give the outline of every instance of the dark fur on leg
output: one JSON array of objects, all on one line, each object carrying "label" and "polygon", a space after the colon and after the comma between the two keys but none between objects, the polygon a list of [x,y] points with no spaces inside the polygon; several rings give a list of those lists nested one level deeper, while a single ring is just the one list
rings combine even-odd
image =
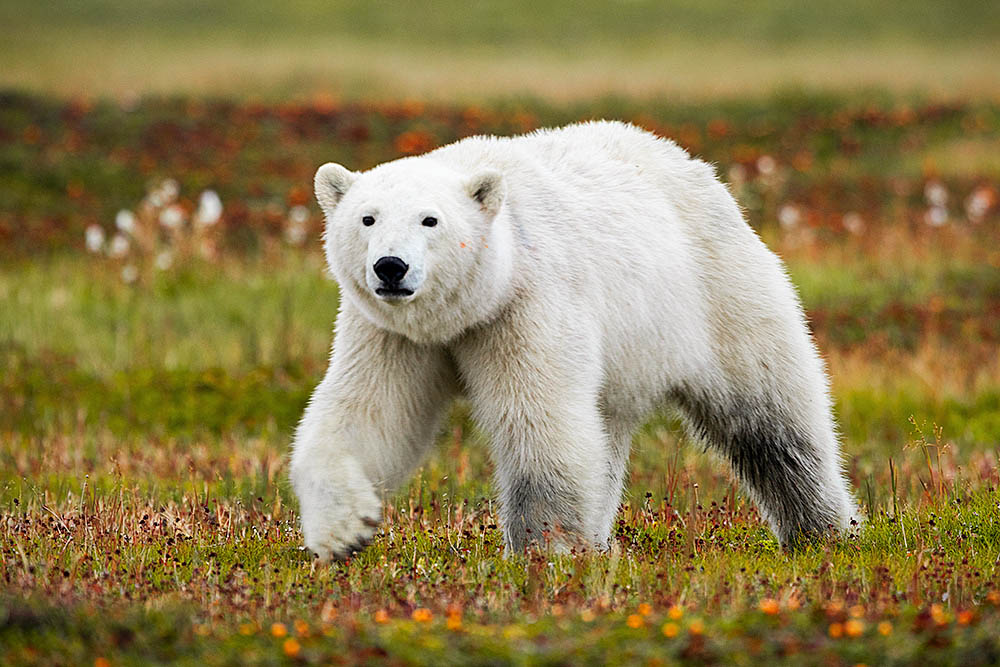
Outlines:
[{"label": "dark fur on leg", "polygon": [[689,388],[673,392],[672,398],[681,409],[686,422],[694,435],[726,457],[731,463],[735,473],[757,505],[764,519],[768,521],[783,547],[792,549],[831,532],[841,525],[841,508],[824,491],[828,481],[822,452],[793,421],[787,410],[767,398],[738,397],[715,395]]},{"label": "dark fur on leg", "polygon": [[523,474],[516,478],[508,489],[501,489],[501,512],[507,546],[512,553],[519,553],[533,543],[547,548],[549,539],[568,542],[573,546],[584,546],[583,542],[576,544],[582,536],[583,520],[577,509],[582,505],[573,485],[557,475]]}]

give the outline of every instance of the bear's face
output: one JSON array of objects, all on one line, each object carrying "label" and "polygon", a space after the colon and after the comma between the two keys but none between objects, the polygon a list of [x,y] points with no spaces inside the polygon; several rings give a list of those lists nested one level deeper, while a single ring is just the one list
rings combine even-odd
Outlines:
[{"label": "bear's face", "polygon": [[453,308],[460,300],[473,297],[483,264],[482,250],[487,250],[491,227],[503,201],[503,181],[499,173],[489,170],[468,178],[430,160],[411,158],[389,163],[363,173],[352,172],[339,165],[327,164],[318,170],[315,181],[316,195],[326,215],[326,253],[331,269],[340,286],[379,325],[418,340],[425,338],[439,308]]}]

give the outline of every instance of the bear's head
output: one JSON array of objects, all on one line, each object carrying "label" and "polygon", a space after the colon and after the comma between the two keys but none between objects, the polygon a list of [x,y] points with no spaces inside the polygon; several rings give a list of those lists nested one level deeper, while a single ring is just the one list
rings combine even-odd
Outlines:
[{"label": "bear's head", "polygon": [[464,175],[428,157],[412,157],[384,164],[366,172],[354,172],[331,162],[320,167],[315,176],[315,194],[326,216],[325,247],[328,263],[344,297],[350,299],[375,324],[419,342],[445,342],[494,314],[507,294],[511,271],[510,227],[502,212],[506,194],[503,176],[492,168]]}]

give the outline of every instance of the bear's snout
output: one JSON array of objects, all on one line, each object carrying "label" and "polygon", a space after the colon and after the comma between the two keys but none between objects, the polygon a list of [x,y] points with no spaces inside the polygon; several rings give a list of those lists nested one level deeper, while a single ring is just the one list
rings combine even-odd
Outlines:
[{"label": "bear's snout", "polygon": [[405,275],[409,267],[402,259],[394,256],[383,256],[374,263],[373,268],[376,275],[380,280],[387,284],[392,285],[399,283]]},{"label": "bear's snout", "polygon": [[414,291],[408,286],[404,286],[402,282],[409,269],[409,265],[400,258],[395,256],[383,256],[374,263],[372,268],[380,283],[374,290],[377,295],[388,301],[397,301],[413,295]]}]

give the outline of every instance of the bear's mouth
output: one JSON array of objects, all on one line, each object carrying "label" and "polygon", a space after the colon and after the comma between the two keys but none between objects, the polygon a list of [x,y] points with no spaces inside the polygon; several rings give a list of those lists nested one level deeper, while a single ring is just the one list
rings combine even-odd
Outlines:
[{"label": "bear's mouth", "polygon": [[392,286],[384,286],[376,288],[375,293],[382,297],[390,299],[397,299],[407,297],[413,295],[413,290],[396,285]]}]

